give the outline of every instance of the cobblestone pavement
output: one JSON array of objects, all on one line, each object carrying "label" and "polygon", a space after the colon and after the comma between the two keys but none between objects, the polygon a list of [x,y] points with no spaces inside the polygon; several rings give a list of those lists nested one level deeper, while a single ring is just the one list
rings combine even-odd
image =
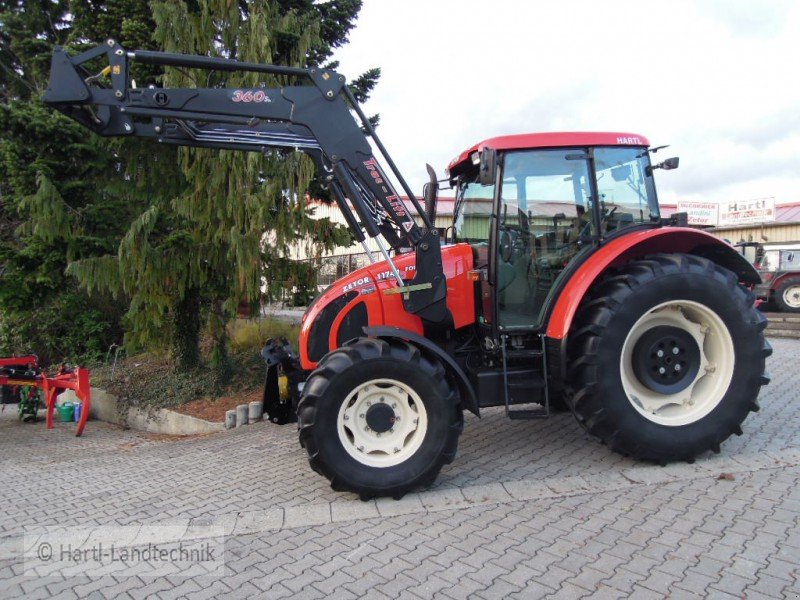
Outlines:
[{"label": "cobblestone pavement", "polygon": [[[800,598],[800,410],[797,370],[800,341],[774,339],[775,354],[767,363],[774,380],[761,394],[762,410],[746,419],[743,435],[725,442],[721,454],[702,457],[694,463],[656,467],[619,456],[588,438],[568,414],[537,422],[508,421],[500,410],[487,411],[482,420],[467,416],[457,461],[445,468],[433,488],[395,501],[361,502],[349,494],[333,492],[325,480],[310,471],[293,427],[259,424],[224,433],[184,439],[149,436],[90,421],[83,438],[74,438],[71,423],[46,432],[43,424],[22,425],[8,408],[0,417],[0,597],[166,597],[213,598],[221,595],[275,598],[371,597],[444,598],[629,597]],[[194,527],[213,524],[225,530],[226,574],[218,578],[28,577],[23,574],[22,537],[25,526],[57,524],[77,525],[173,524],[190,537]]]}]

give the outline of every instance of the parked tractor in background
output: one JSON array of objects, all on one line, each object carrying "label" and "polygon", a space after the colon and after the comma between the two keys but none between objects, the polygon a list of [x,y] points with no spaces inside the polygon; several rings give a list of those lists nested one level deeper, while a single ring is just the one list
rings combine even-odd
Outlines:
[{"label": "parked tractor in background", "polygon": [[[763,368],[771,350],[763,335],[767,320],[754,307],[753,288],[760,276],[741,254],[713,236],[660,218],[654,170],[677,168],[677,157],[651,164],[655,151],[644,136],[627,133],[536,133],[493,138],[470,147],[450,163],[446,182],[456,190],[455,218],[444,239],[433,225],[439,184],[434,174],[425,190],[425,210],[409,188],[340,74],[324,69],[297,69],[217,58],[126,50],[112,41],[74,57],[56,49],[44,101],[101,135],[149,137],[167,144],[266,152],[289,148],[310,154],[357,240],[375,239],[381,260],[364,247],[373,263],[340,279],[318,296],[303,317],[297,358],[288,343],[276,341],[263,350],[268,366],[264,408],[275,422],[291,421],[296,410],[300,441],[314,470],[328,478],[333,489],[354,491],[363,498],[401,495],[434,481],[443,465],[454,460],[466,410],[479,416],[482,408],[502,406],[510,419],[543,419],[557,406],[569,408],[583,428],[617,452],[662,464],[720,450],[720,444],[740,429],[768,378]],[[296,78],[300,84],[275,88],[135,88],[128,79],[128,60],[206,70],[263,72]],[[369,137],[410,199],[410,210],[373,154]]]},{"label": "parked tractor in background", "polygon": [[800,313],[800,243],[770,243],[748,242],[739,244],[745,256],[753,262],[761,278],[761,283],[755,286],[754,290],[757,298],[769,306],[780,312]]}]

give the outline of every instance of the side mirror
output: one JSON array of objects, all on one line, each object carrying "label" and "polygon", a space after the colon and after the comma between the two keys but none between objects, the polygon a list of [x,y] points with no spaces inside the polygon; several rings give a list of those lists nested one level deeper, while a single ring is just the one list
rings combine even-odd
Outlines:
[{"label": "side mirror", "polygon": [[426,169],[430,180],[424,184],[423,191],[424,204],[425,212],[429,219],[431,224],[435,226],[436,213],[438,194],[438,183],[435,171],[429,164],[426,164]]},{"label": "side mirror", "polygon": [[665,160],[658,165],[665,170],[670,170],[677,169],[679,165],[679,157],[673,157]]},{"label": "side mirror", "polygon": [[679,164],[679,157],[673,157],[668,159],[667,159],[660,163],[647,167],[646,171],[648,175],[652,175],[652,171],[656,169],[672,170],[678,168]]},{"label": "side mirror", "polygon": [[485,148],[480,152],[479,173],[478,181],[483,185],[494,185],[496,180],[497,162],[497,153],[495,149]]}]

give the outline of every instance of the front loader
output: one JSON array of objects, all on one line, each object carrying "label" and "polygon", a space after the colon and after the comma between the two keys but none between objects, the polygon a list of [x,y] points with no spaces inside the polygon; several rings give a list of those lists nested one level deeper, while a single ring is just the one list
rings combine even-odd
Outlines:
[{"label": "front loader", "polygon": [[[735,249],[710,235],[660,216],[653,173],[678,166],[675,157],[653,164],[650,157],[657,152],[643,136],[627,133],[536,133],[492,138],[469,148],[449,164],[447,180],[457,190],[453,224],[442,233],[435,228],[437,177],[426,188],[423,210],[339,74],[322,68],[302,69],[148,51],[129,52],[112,41],[74,57],[57,48],[44,101],[101,135],[149,137],[160,143],[263,152],[276,148],[298,149],[311,155],[357,240],[363,244],[372,264],[337,281],[317,297],[302,319],[298,358],[289,345],[276,340],[263,351],[268,367],[264,408],[275,423],[298,419],[299,436],[313,469],[329,479],[334,490],[351,490],[362,497],[401,496],[415,487],[428,485],[455,456],[465,409],[479,416],[482,408],[502,406],[510,419],[540,419],[559,409],[570,409],[583,428],[617,452],[662,464],[712,451],[740,428],[767,379],[764,367],[771,350],[763,335],[767,320],[753,308],[752,286],[760,282],[757,272]],[[275,88],[136,88],[128,78],[128,63],[134,62],[221,71],[251,71],[293,77],[298,84]],[[371,149],[370,138],[407,196],[405,204]],[[376,259],[365,242],[373,238],[381,252]],[[100,59],[104,64],[99,76],[86,66]]]}]

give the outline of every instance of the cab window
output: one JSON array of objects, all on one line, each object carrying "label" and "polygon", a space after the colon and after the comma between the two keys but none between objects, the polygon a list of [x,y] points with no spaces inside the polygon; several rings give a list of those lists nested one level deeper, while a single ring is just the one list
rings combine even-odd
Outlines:
[{"label": "cab window", "polygon": [[659,218],[659,211],[652,174],[649,170],[649,156],[647,150],[640,147],[603,147],[595,149],[594,154],[598,190],[600,198],[600,209],[603,233],[607,233],[625,226],[650,222]]}]

